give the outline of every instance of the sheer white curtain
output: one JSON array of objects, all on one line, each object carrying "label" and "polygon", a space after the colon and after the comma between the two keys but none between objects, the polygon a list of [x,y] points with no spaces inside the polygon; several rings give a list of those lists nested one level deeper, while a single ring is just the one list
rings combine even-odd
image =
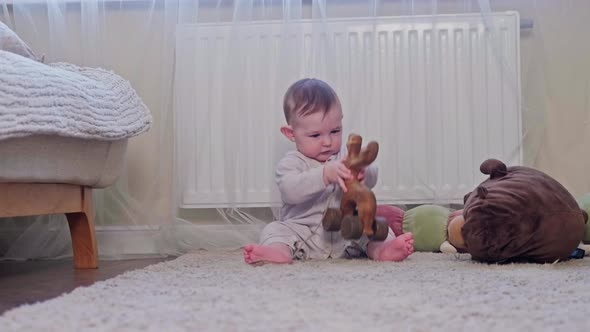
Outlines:
[{"label": "sheer white curtain", "polygon": [[[557,178],[577,197],[590,191],[590,177],[586,174],[590,161],[587,152],[590,85],[590,41],[584,33],[589,27],[590,3],[582,1],[525,0],[521,1],[471,0],[204,0],[0,0],[0,20],[12,28],[38,55],[45,54],[45,62],[69,62],[82,66],[107,68],[129,80],[152,112],[155,124],[149,133],[131,139],[124,171],[115,186],[95,191],[96,217],[99,254],[103,259],[147,255],[179,254],[197,248],[237,248],[250,241],[255,241],[262,226],[274,217],[269,208],[186,209],[180,207],[179,198],[183,180],[178,174],[184,155],[178,155],[176,107],[178,66],[176,33],[180,23],[205,24],[226,23],[237,34],[244,23],[272,20],[288,28],[293,20],[310,19],[317,23],[313,29],[320,34],[329,30],[328,20],[339,18],[411,16],[470,13],[480,13],[487,29],[494,30],[491,12],[517,10],[522,21],[533,25],[520,31],[520,56],[521,82],[512,81],[510,93],[522,92],[523,162],[547,172]],[[0,253],[6,258],[50,258],[72,255],[67,224],[62,216],[5,219],[0,222]],[[210,99],[220,100],[228,111],[220,118],[226,130],[239,132],[239,126],[255,115],[241,109],[253,87],[251,82],[211,79]],[[281,121],[280,101],[284,86],[299,77],[289,68],[296,64],[286,61],[268,62],[271,81],[263,84],[277,88],[266,93],[263,101],[277,106],[276,117],[270,123]],[[227,147],[241,137],[237,134],[216,147],[228,162],[213,167],[224,168],[228,181],[240,181],[237,158]],[[233,70],[242,70],[240,43],[228,44],[221,56],[227,62],[220,72],[225,78]],[[312,72],[337,75],[336,61],[318,61]],[[360,92],[340,91],[345,109],[359,107],[352,95]],[[337,58],[330,43],[324,44],[311,44],[311,54],[326,52]],[[279,42],[276,51],[287,55],[297,51],[297,45]],[[275,159],[289,144],[282,141],[273,152]],[[269,140],[280,140],[277,127],[267,136]],[[348,121],[364,121],[352,113]],[[272,166],[268,178],[262,180],[272,183]],[[492,49],[500,37],[491,39]],[[492,61],[505,61],[497,57],[492,53]],[[362,93],[371,94],[373,90],[366,88]],[[191,72],[195,68],[180,68]]]}]

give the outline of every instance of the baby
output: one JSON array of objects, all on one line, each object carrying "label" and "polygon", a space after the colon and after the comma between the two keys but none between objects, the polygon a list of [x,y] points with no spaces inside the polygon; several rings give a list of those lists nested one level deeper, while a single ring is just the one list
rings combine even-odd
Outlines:
[{"label": "baby", "polygon": [[[326,83],[317,79],[303,79],[294,83],[287,91],[284,97],[283,107],[287,125],[281,127],[281,132],[286,138],[295,143],[296,150],[288,152],[277,164],[276,178],[282,201],[279,220],[269,223],[262,231],[259,244],[250,244],[244,247],[243,253],[246,263],[253,264],[276,263],[292,263],[293,259],[317,259],[367,257],[377,261],[401,261],[413,253],[413,237],[411,233],[406,233],[396,238],[391,230],[386,240],[381,242],[371,241],[364,235],[357,241],[346,240],[337,232],[325,231],[322,226],[323,213],[329,207],[339,208],[342,191],[347,191],[344,181],[352,176],[350,171],[344,164],[345,153],[342,149],[342,121],[343,115],[340,102],[334,90]],[[360,172],[357,179],[362,182],[371,189],[377,183],[377,168],[372,165]]]}]

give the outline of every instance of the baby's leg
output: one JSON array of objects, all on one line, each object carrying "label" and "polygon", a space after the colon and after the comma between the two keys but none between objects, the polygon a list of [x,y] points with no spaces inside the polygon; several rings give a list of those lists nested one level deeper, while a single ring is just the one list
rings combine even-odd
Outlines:
[{"label": "baby's leg", "polygon": [[249,244],[244,247],[243,253],[245,262],[249,264],[257,265],[269,263],[282,264],[289,264],[293,262],[291,248],[287,245],[283,243],[272,243],[268,245]]},{"label": "baby's leg", "polygon": [[378,261],[402,261],[414,252],[413,246],[414,242],[412,233],[405,233],[393,239],[387,239],[386,241],[380,242],[372,241],[367,244],[367,255],[372,259]]},{"label": "baby's leg", "polygon": [[259,244],[249,244],[243,248],[244,259],[246,263],[251,264],[259,265],[267,263],[286,264],[292,263],[293,259],[293,254],[292,249],[294,244],[297,240],[297,233],[284,222],[273,221],[265,226],[260,235],[260,240]]}]

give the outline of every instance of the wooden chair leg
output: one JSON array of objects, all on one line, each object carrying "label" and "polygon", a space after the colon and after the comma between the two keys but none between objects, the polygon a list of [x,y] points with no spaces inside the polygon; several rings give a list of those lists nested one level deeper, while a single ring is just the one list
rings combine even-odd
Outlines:
[{"label": "wooden chair leg", "polygon": [[82,203],[82,212],[66,213],[71,235],[74,260],[74,267],[80,269],[90,269],[98,267],[98,256],[95,232],[94,217],[92,203],[92,189],[87,187],[81,187]]},{"label": "wooden chair leg", "polygon": [[24,183],[0,183],[0,217],[9,217],[64,213],[67,218],[71,234],[74,259],[74,267],[79,268],[98,268],[98,257],[92,200],[92,188],[68,184]]}]

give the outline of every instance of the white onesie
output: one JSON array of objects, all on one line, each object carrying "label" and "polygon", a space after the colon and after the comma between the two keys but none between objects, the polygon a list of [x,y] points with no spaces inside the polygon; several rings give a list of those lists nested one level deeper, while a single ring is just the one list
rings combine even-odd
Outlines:
[{"label": "white onesie", "polygon": [[[305,156],[297,151],[290,151],[277,163],[276,176],[276,182],[278,186],[283,204],[280,210],[279,220],[271,222],[261,231],[260,244],[283,243],[289,246],[292,250],[294,259],[303,259],[350,258],[366,256],[366,251],[369,240],[364,234],[359,240],[344,240],[338,231],[333,232],[325,231],[321,222],[324,212],[328,206],[339,209],[342,192],[339,186],[333,184],[325,185],[323,179],[324,164]],[[364,185],[372,189],[377,181],[378,168],[371,164],[365,171]],[[332,156],[329,160],[338,160],[343,153],[342,150],[338,155]],[[390,230],[387,240],[395,237],[392,231]]]}]

